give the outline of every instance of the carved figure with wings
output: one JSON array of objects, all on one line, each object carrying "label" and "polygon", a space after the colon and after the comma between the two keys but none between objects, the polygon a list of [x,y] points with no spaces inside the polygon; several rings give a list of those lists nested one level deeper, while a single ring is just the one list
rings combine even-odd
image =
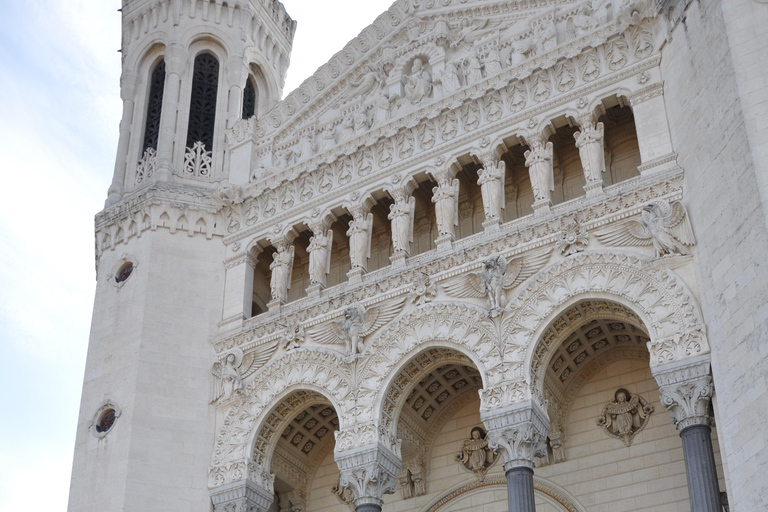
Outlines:
[{"label": "carved figure with wings", "polygon": [[357,304],[344,309],[341,319],[327,323],[307,331],[313,341],[322,344],[345,344],[348,357],[364,353],[364,338],[380,328],[397,316],[404,301],[400,300],[366,309],[363,305]]},{"label": "carved figure with wings", "polygon": [[595,232],[596,237],[603,243],[610,246],[644,246],[651,245],[655,248],[657,257],[678,254],[684,255],[689,253],[686,247],[694,244],[695,240],[692,228],[684,206],[678,200],[672,203],[662,200],[649,203],[642,209],[641,220],[630,220]]},{"label": "carved figure with wings", "polygon": [[484,260],[482,268],[479,272],[473,272],[446,282],[443,286],[448,295],[468,297],[486,297],[489,305],[489,315],[492,319],[502,313],[505,292],[514,288],[533,275],[541,269],[549,258],[551,252],[545,251],[532,254],[513,259],[509,262],[501,255]]},{"label": "carved figure with wings", "polygon": [[242,351],[236,348],[228,352],[223,362],[214,362],[212,369],[213,383],[212,381],[210,403],[229,400],[229,399],[243,392],[243,380],[250,376],[267,363],[277,349],[278,341],[276,340],[270,343],[260,346],[244,355]]}]

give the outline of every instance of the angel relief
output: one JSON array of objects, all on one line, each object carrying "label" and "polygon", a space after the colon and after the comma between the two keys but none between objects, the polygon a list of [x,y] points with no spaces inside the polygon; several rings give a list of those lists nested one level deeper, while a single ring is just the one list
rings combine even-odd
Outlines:
[{"label": "angel relief", "polygon": [[644,246],[653,245],[657,257],[667,256],[676,254],[683,255],[690,254],[685,246],[692,246],[695,242],[693,231],[686,211],[683,205],[678,200],[672,203],[662,200],[649,203],[643,207],[640,220],[629,220],[616,225],[605,228],[595,233],[596,237],[603,243],[610,246]]},{"label": "angel relief", "polygon": [[313,341],[320,344],[345,344],[347,357],[353,359],[365,351],[364,338],[382,327],[396,317],[400,311],[404,300],[400,300],[381,305],[368,308],[359,304],[345,308],[340,320],[329,322],[320,326],[307,330],[307,332]]},{"label": "angel relief", "polygon": [[233,349],[227,354],[222,362],[215,362],[212,368],[213,384],[212,382],[210,403],[227,401],[243,392],[244,388],[243,381],[267,363],[277,349],[278,341],[274,341],[260,346],[244,355],[239,349]]},{"label": "angel relief", "polygon": [[477,426],[471,429],[470,437],[462,442],[460,451],[454,458],[461,464],[464,469],[474,472],[480,481],[483,482],[487,471],[497,461],[498,455],[489,448],[487,439],[487,435],[481,427]]},{"label": "angel relief", "polygon": [[489,316],[493,318],[498,316],[503,312],[505,292],[516,287],[541,269],[550,257],[550,251],[544,251],[513,259],[509,262],[501,255],[484,260],[481,270],[463,275],[446,282],[443,286],[446,292],[450,295],[461,297],[473,297],[477,298],[486,297],[489,309]]},{"label": "angel relief", "polygon": [[621,388],[615,392],[613,401],[606,404],[597,420],[597,424],[610,436],[621,440],[629,448],[635,435],[645,427],[654,408],[643,398],[637,394],[631,395],[628,390]]}]

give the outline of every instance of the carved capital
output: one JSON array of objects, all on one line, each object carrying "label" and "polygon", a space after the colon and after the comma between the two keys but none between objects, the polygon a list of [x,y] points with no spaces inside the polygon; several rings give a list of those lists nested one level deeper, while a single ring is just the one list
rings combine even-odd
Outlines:
[{"label": "carved capital", "polygon": [[533,461],[534,457],[546,455],[546,438],[549,431],[550,421],[545,411],[533,401],[501,409],[481,413],[481,418],[488,430],[488,439],[489,447],[500,452],[503,459],[505,472],[516,467],[524,467],[533,468]]},{"label": "carved capital", "polygon": [[672,421],[679,431],[694,425],[710,425],[709,405],[714,389],[711,375],[709,355],[668,365],[659,366],[653,369],[653,374],[659,386],[662,404],[669,410]]},{"label": "carved capital", "polygon": [[396,489],[396,478],[402,466],[402,462],[399,457],[380,443],[376,443],[371,445],[350,451],[336,453],[334,457],[340,469],[340,479],[339,486],[353,492],[355,507],[372,504],[381,507],[383,494],[393,494]]},{"label": "carved capital", "polygon": [[214,512],[265,512],[269,510],[273,500],[273,494],[263,487],[247,480],[243,480],[212,490],[210,494]]}]

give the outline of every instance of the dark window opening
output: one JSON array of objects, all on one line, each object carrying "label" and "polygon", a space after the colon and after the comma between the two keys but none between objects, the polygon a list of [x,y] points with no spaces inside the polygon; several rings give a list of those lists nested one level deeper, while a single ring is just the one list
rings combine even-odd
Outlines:
[{"label": "dark window opening", "polygon": [[251,79],[247,79],[243,94],[243,101],[242,118],[245,119],[249,118],[255,115],[256,111],[256,90]]},{"label": "dark window opening", "polygon": [[215,121],[219,66],[217,59],[209,54],[202,54],[195,57],[187,137],[186,146],[190,148],[198,141],[203,143],[207,151],[212,151]]},{"label": "dark window opening", "polygon": [[142,155],[148,148],[157,149],[160,126],[164,90],[165,76],[165,64],[162,60],[156,67],[152,73],[150,81],[149,95],[147,105],[147,113],[145,125],[145,132],[142,150]]}]

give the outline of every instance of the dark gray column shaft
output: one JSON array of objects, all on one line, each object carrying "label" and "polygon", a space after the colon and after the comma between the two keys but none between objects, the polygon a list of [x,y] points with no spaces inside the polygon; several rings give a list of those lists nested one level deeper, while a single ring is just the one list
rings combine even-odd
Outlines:
[{"label": "dark gray column shaft", "polygon": [[509,512],[535,512],[535,505],[533,481],[533,469],[526,467],[516,467],[506,471],[508,495],[508,508]]},{"label": "dark gray column shaft", "polygon": [[711,430],[709,426],[703,425],[694,425],[681,430],[680,435],[682,440],[691,508],[691,512],[721,512],[720,493],[711,438]]},{"label": "dark gray column shaft", "polygon": [[357,506],[356,507],[356,512],[381,512],[382,508],[378,505],[374,504],[367,503],[369,504],[365,504]]}]

